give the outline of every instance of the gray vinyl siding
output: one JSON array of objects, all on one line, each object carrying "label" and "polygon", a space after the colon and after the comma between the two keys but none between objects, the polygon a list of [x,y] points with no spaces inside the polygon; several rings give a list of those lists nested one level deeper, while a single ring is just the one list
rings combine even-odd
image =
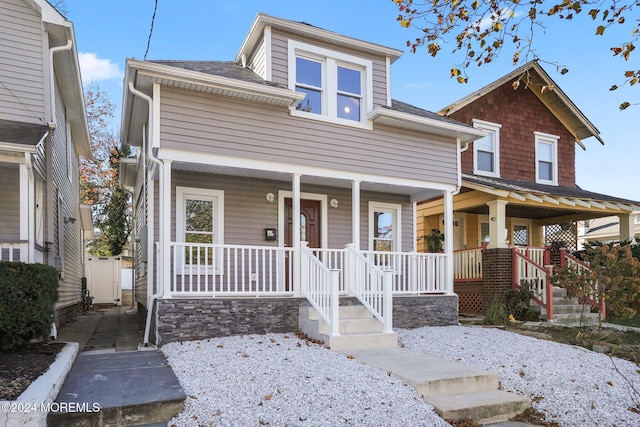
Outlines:
[{"label": "gray vinyl siding", "polygon": [[0,242],[18,242],[20,239],[20,199],[19,172],[18,167],[0,167]]},{"label": "gray vinyl siding", "polygon": [[[230,176],[180,171],[173,171],[172,176],[172,225],[171,240],[176,241],[176,186],[202,188],[224,191],[224,244],[241,245],[278,246],[278,241],[264,241],[264,228],[278,228],[278,202],[269,203],[265,199],[265,194],[271,192],[278,195],[278,191],[291,191],[293,185],[289,182],[258,180]],[[301,192],[327,195],[327,200],[337,199],[339,203],[338,208],[327,208],[327,224],[320,224],[327,229],[328,248],[339,249],[352,242],[351,224],[352,198],[350,189],[301,184]],[[368,250],[368,201],[402,204],[402,251],[409,251],[413,250],[413,236],[412,205],[407,196],[363,191],[361,194],[360,221],[361,249]],[[278,230],[279,236],[285,230]]]},{"label": "gray vinyl siding", "polygon": [[0,74],[3,86],[0,86],[0,118],[8,120],[19,121],[31,123],[41,123],[45,116],[45,87],[43,76],[47,75],[44,62],[43,34],[41,18],[21,0],[1,0],[0,5]]},{"label": "gray vinyl siding", "polygon": [[387,101],[386,64],[386,56],[374,57],[355,50],[346,48],[342,46],[335,46],[327,44],[321,44],[316,40],[302,37],[298,35],[289,35],[276,31],[272,31],[272,82],[279,83],[288,86],[288,39],[294,40],[344,53],[371,61],[373,62],[373,106],[386,105]]},{"label": "gray vinyl siding", "polygon": [[258,46],[248,62],[248,67],[264,79],[267,79],[266,72],[266,50],[264,38],[262,38],[259,43]]},{"label": "gray vinyl siding", "polygon": [[315,120],[290,116],[287,109],[165,87],[162,86],[160,100],[161,146],[188,151],[225,155],[250,159],[267,160],[304,166],[311,166],[370,174],[452,184],[457,182],[457,164],[456,147],[453,141],[447,141],[418,132],[406,131],[396,128],[377,126],[372,130],[332,124]]},{"label": "gray vinyl siding", "polygon": [[[64,279],[60,281],[59,292],[59,299],[56,307],[60,308],[74,304],[81,300],[81,279],[84,275],[83,254],[83,247],[81,233],[81,224],[79,210],[79,183],[78,158],[72,141],[67,139],[67,124],[65,114],[65,107],[57,87],[55,94],[57,128],[53,131],[52,142],[52,152],[53,178],[54,186],[58,189],[55,193],[56,198],[48,201],[56,207],[58,194],[62,199],[62,211],[54,210],[54,228],[55,248],[63,248],[57,256],[63,255],[63,263]],[[76,222],[64,224],[64,217],[76,218]],[[69,156],[74,160],[68,163]],[[72,150],[71,156],[67,150]],[[70,174],[73,179],[69,179]]]}]

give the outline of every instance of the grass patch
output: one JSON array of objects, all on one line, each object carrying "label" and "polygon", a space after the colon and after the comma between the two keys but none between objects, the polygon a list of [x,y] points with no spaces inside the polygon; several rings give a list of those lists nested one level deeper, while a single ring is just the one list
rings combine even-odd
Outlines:
[{"label": "grass patch", "polygon": [[635,327],[640,328],[640,317],[625,318],[615,317],[607,317],[607,322],[610,323],[626,326]]}]

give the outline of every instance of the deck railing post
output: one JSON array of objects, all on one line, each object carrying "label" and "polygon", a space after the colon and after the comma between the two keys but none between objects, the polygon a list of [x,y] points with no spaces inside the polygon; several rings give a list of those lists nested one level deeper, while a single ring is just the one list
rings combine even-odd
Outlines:
[{"label": "deck railing post", "polygon": [[385,270],[383,278],[383,302],[384,306],[383,310],[384,318],[383,332],[388,333],[394,332],[392,329],[393,325],[393,310],[392,291],[393,275],[395,273],[391,270]]},{"label": "deck railing post", "polygon": [[331,336],[336,336],[340,335],[339,330],[339,277],[340,271],[337,269],[332,269],[331,272],[330,295],[330,310],[331,332]]},{"label": "deck railing post", "polygon": [[544,267],[547,267],[548,273],[545,278],[545,288],[547,300],[546,302],[547,306],[547,321],[553,321],[554,317],[553,291],[553,286],[550,279],[553,272],[553,265],[548,265]]}]

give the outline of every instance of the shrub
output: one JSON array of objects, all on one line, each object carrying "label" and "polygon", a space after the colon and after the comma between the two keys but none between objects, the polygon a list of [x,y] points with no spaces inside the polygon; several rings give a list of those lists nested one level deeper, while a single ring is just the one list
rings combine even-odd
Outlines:
[{"label": "shrub", "polygon": [[47,336],[50,331],[55,305],[58,298],[58,274],[54,267],[41,264],[29,264],[17,262],[0,262],[0,350],[6,351],[19,348],[28,344],[30,340]]},{"label": "shrub", "polygon": [[530,300],[534,294],[530,287],[529,283],[523,281],[520,289],[508,289],[505,293],[494,300],[488,309],[482,323],[486,325],[508,325],[512,320],[525,321],[534,320],[537,318],[537,314],[530,305]]}]

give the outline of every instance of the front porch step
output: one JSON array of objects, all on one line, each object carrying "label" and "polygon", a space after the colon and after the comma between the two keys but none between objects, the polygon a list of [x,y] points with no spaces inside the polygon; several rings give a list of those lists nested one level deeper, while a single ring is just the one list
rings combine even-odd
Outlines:
[{"label": "front porch step", "polygon": [[459,420],[471,419],[480,424],[499,422],[505,421],[521,413],[531,406],[528,398],[511,393],[499,390],[474,392],[455,395],[439,396],[426,399],[424,400],[433,406],[438,414],[444,419]]},{"label": "front porch step", "polygon": [[416,389],[419,395],[428,403],[434,406],[439,415],[444,418],[456,420],[469,419],[481,423],[505,421],[530,407],[530,400],[525,397],[498,390],[499,379],[496,373],[466,366],[459,363],[434,357],[430,355],[402,348],[378,349],[341,351],[344,355],[352,356],[364,363],[392,373]]},{"label": "front porch step", "polygon": [[[598,324],[598,313],[592,313],[588,312],[583,314],[579,313],[575,313],[559,314],[554,313],[554,317],[553,322],[559,324],[567,325],[594,324]],[[542,318],[546,318],[545,314]]]},{"label": "front porch step", "polygon": [[[567,325],[594,324],[598,322],[598,313],[590,313],[590,305],[584,305],[579,303],[578,298],[574,297],[567,297],[566,289],[554,286],[553,291],[554,317],[553,322],[558,324]],[[539,317],[543,320],[548,320],[546,309],[542,308]]]},{"label": "front porch step", "polygon": [[312,307],[306,306],[299,309],[299,330],[311,338],[320,341],[327,347],[337,351],[349,349],[384,348],[397,346],[397,333],[384,333],[382,323],[377,319],[363,306],[339,306],[339,336],[330,336],[330,329],[328,324],[320,318],[319,313]]}]

